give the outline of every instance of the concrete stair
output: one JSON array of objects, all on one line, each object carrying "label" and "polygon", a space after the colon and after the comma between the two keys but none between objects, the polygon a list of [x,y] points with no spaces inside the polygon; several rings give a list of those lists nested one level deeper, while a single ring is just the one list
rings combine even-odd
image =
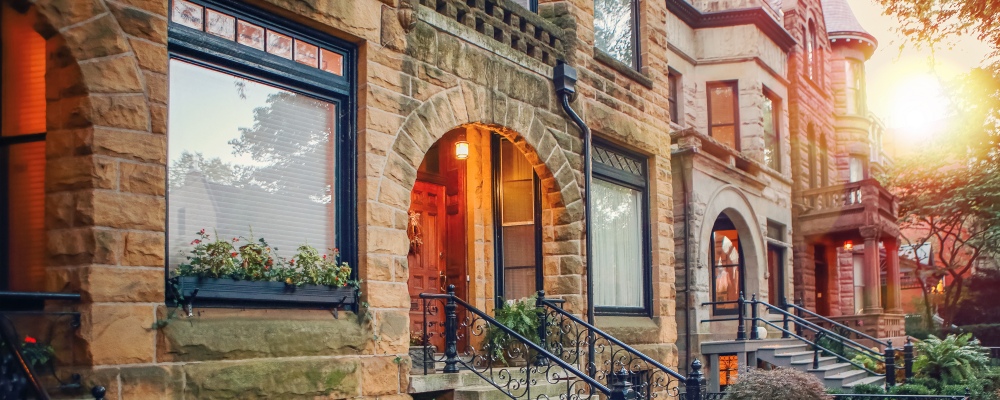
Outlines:
[{"label": "concrete stair", "polygon": [[822,380],[825,386],[829,388],[843,389],[848,390],[856,385],[867,384],[884,385],[885,379],[881,376],[876,376],[849,363],[840,360],[836,357],[830,356],[821,356],[818,361],[818,368],[813,368],[813,359],[814,355],[811,346],[794,339],[790,339],[760,348],[756,351],[758,359],[780,367],[791,368],[810,373]]}]

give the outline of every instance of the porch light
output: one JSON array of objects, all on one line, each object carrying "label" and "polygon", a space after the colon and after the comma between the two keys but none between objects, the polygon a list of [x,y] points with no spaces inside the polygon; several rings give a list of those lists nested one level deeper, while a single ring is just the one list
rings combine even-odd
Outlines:
[{"label": "porch light", "polygon": [[851,251],[853,248],[853,242],[850,240],[848,240],[844,242],[844,250],[847,251]]},{"label": "porch light", "polygon": [[468,158],[469,154],[469,143],[462,136],[455,144],[455,153],[456,159],[460,160],[464,160]]}]

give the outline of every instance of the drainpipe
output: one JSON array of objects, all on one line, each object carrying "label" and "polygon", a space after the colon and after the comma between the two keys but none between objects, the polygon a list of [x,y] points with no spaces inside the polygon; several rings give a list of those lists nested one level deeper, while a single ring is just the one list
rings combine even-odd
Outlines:
[{"label": "drainpipe", "polygon": [[691,363],[691,332],[697,325],[692,323],[690,317],[690,310],[693,295],[691,292],[691,281],[692,255],[690,249],[690,228],[689,209],[692,205],[690,199],[687,175],[691,170],[682,158],[681,163],[681,177],[683,204],[683,220],[685,267],[685,298],[684,317],[686,322],[685,339],[686,354],[688,359],[684,366],[686,374],[691,372],[688,370]]},{"label": "drainpipe", "polygon": [[[584,193],[585,255],[585,261],[587,277],[587,322],[591,325],[595,325],[594,306],[594,293],[593,273],[592,240],[590,226],[592,212],[591,201],[592,164],[591,153],[592,137],[590,129],[578,114],[570,107],[570,100],[575,94],[575,84],[577,80],[577,71],[571,66],[560,60],[554,70],[553,78],[556,94],[560,99],[563,110],[580,129],[583,141],[584,175]],[[595,353],[593,331],[588,329],[588,357],[589,373],[593,377],[595,373]]]}]

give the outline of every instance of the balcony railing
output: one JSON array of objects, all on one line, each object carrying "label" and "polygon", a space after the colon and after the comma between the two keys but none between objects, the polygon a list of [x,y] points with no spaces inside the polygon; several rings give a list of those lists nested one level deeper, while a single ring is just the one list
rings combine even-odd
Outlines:
[{"label": "balcony railing", "polygon": [[515,50],[550,66],[555,66],[558,59],[565,59],[563,47],[564,43],[562,29],[537,14],[529,11],[509,0],[420,0],[420,4],[444,16],[493,39]]},{"label": "balcony railing", "polygon": [[868,206],[891,219],[895,218],[897,205],[894,196],[890,193],[875,179],[868,179],[859,181],[803,191],[800,202],[807,208],[806,214],[814,214],[858,208],[864,208]]}]

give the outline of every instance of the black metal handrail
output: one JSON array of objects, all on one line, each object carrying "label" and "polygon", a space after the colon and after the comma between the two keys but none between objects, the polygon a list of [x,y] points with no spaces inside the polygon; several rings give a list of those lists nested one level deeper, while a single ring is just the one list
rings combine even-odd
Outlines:
[{"label": "black metal handrail", "polygon": [[26,360],[19,346],[19,337],[12,323],[7,317],[0,314],[0,338],[3,342],[7,354],[3,354],[0,362],[3,366],[3,374],[0,379],[3,383],[0,387],[0,392],[3,398],[21,398],[28,385],[32,389],[39,400],[49,400],[49,396],[39,380],[32,367]]},{"label": "black metal handrail", "polygon": [[[440,311],[441,307],[434,307],[428,303],[435,301],[444,301],[445,320],[443,325],[444,357],[433,361],[444,363],[443,373],[456,373],[463,369],[471,371],[512,399],[532,399],[532,387],[538,387],[540,383],[565,384],[565,393],[558,397],[568,399],[581,399],[596,395],[603,395],[613,399],[619,398],[623,391],[632,391],[627,381],[622,381],[623,387],[613,390],[570,365],[542,347],[456,296],[454,285],[449,285],[446,294],[420,293],[424,309],[424,331],[422,335],[425,356],[433,354],[429,339],[439,334],[428,332],[433,326],[429,325],[426,317]],[[458,343],[460,338],[472,342],[471,336],[486,336],[481,348],[468,344],[463,355],[459,356]],[[537,357],[551,359],[555,365],[528,365],[527,360],[532,352]],[[522,358],[526,366],[502,367],[497,365]],[[459,322],[459,306],[464,318]]]},{"label": "black metal handrail", "polygon": [[[636,390],[642,398],[650,398],[658,391],[665,390],[670,395],[679,396],[687,378],[605,332],[557,306],[557,302],[545,298],[545,291],[539,291],[537,304],[543,308],[540,339],[541,343],[557,355],[564,357],[564,361],[576,363],[582,367],[585,360],[588,374],[596,378],[604,378],[610,373],[624,369],[635,377],[639,382],[632,382],[640,387]],[[602,355],[606,354],[610,357],[602,363],[607,369],[598,369],[596,356],[589,355],[598,353],[594,347],[599,347]],[[583,346],[588,346],[588,360],[582,358]],[[589,357],[595,357],[592,361]]]},{"label": "black metal handrail", "polygon": [[[778,307],[757,299],[755,295],[747,302],[741,292],[737,301],[707,302],[702,305],[735,304],[738,310],[736,319],[739,323],[736,340],[747,340],[746,327],[746,304],[751,305],[750,330],[749,340],[759,340],[757,329],[758,323],[762,323],[782,332],[782,338],[794,338],[811,346],[813,350],[812,369],[819,369],[820,352],[825,353],[873,375],[885,377],[887,387],[896,385],[896,371],[904,369],[906,379],[912,378],[913,347],[909,340],[903,348],[904,358],[904,366],[896,366],[895,353],[891,341],[882,342],[869,336],[785,301],[783,307]],[[819,317],[849,331],[854,332],[885,346],[885,353],[874,351],[848,337],[813,322],[796,313],[789,312],[785,307],[799,312],[804,311],[810,315]],[[844,354],[820,344],[821,340],[826,337],[836,341],[841,347],[869,357],[877,362],[884,364],[886,372],[880,373],[848,358]],[[758,305],[762,305],[771,312],[779,314],[782,318],[782,327],[758,315]],[[733,318],[705,319],[701,322],[714,322],[724,320],[733,320]],[[812,333],[812,338],[807,338],[803,332],[805,329]],[[790,329],[790,323],[795,325],[794,332]]]},{"label": "black metal handrail", "polygon": [[77,293],[40,292],[0,291],[0,300],[50,300],[73,301],[81,301],[81,294]]},{"label": "black metal handrail", "polygon": [[809,315],[824,322],[831,324],[832,326],[844,331],[852,333],[862,338],[870,340],[884,347],[889,346],[886,342],[876,338],[843,324],[830,319],[798,305],[793,303],[787,303],[786,299],[786,305],[791,308]]}]

